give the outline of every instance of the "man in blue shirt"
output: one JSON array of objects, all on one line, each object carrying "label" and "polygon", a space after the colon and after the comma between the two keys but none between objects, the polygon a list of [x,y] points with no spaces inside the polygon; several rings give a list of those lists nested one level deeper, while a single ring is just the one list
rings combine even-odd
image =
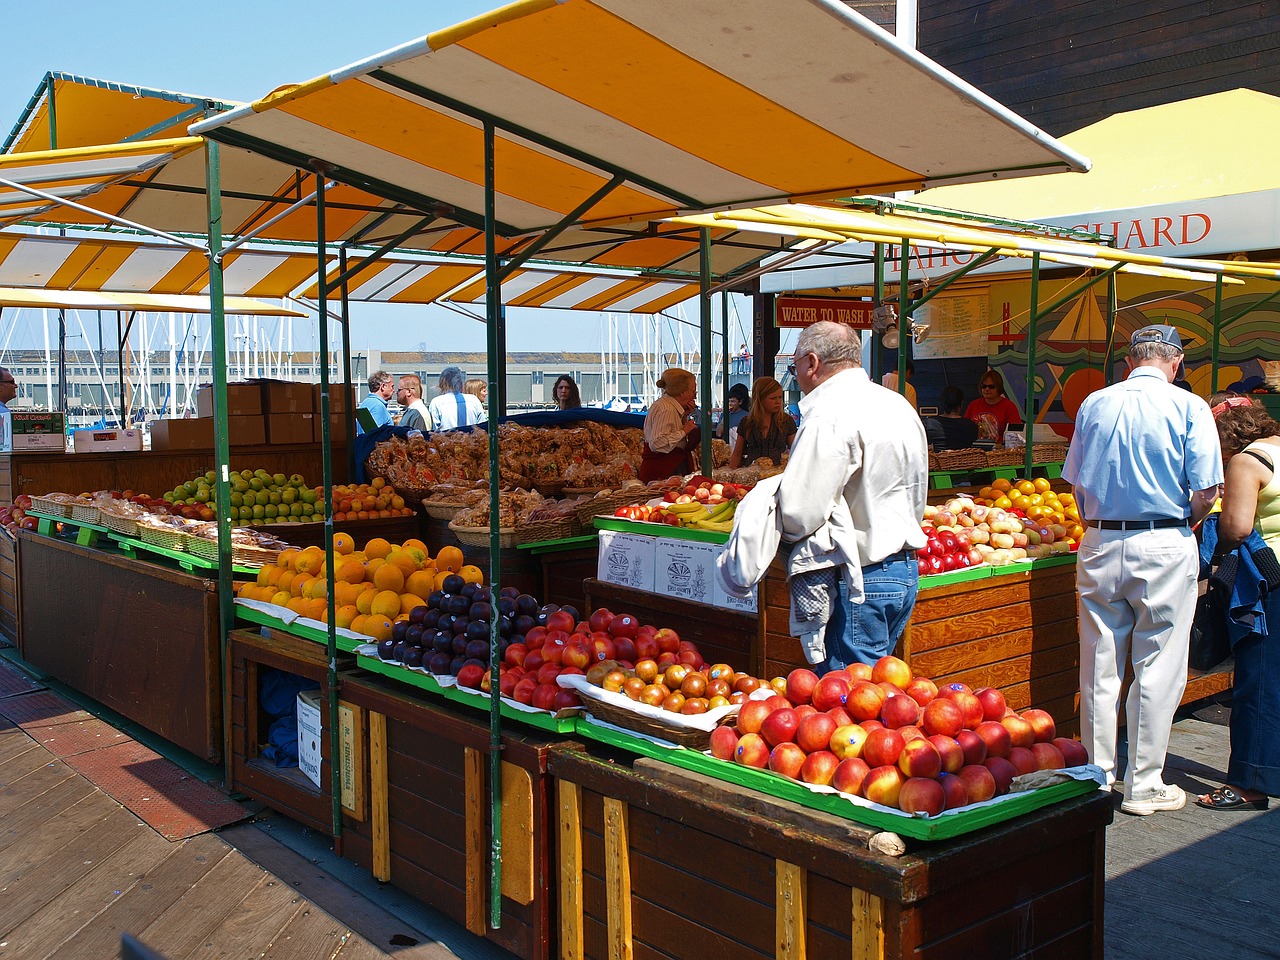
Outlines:
[{"label": "man in blue shirt", "polygon": [[[366,410],[371,414],[377,427],[388,425],[393,422],[387,408],[387,404],[391,398],[394,389],[393,385],[394,379],[389,373],[379,370],[370,375],[368,379],[369,394],[359,403],[359,408]],[[357,434],[362,434],[366,431],[357,421]]]},{"label": "man in blue shirt", "polygon": [[1091,394],[1081,405],[1062,476],[1072,484],[1086,530],[1078,551],[1077,576],[1080,642],[1081,732],[1091,760],[1114,782],[1119,698],[1126,662],[1132,661],[1134,677],[1125,705],[1129,745],[1122,811],[1136,815],[1179,809],[1186,803],[1183,790],[1162,780],[1172,718],[1185,688],[1189,634],[1197,596],[1198,553],[1192,528],[1213,508],[1224,476],[1214,421],[1205,400],[1172,385],[1184,357],[1180,336],[1173,326],[1153,325],[1138,329],[1130,338],[1128,379]]}]

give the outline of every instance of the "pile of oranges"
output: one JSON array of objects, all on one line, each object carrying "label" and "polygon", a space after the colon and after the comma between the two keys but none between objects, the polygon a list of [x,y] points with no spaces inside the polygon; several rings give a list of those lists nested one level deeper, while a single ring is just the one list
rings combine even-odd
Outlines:
[{"label": "pile of oranges", "polygon": [[1024,516],[1043,525],[1057,524],[1063,527],[1067,537],[1078,542],[1083,534],[1083,528],[1073,494],[1066,492],[1058,493],[1051,489],[1050,480],[1043,478],[1010,480],[998,479],[978,492],[979,502],[986,505],[1019,511]]},{"label": "pile of oranges", "polygon": [[[358,551],[350,534],[336,533],[333,539],[335,561],[334,580],[335,625],[380,640],[390,638],[395,620],[407,620],[414,607],[425,606],[432,592],[442,589],[444,578],[456,573],[469,583],[483,584],[482,570],[466,562],[456,546],[443,546],[433,559],[424,543],[414,538],[395,545],[382,538],[371,539]],[[234,592],[240,597],[274,604],[323,623],[328,621],[328,604],[325,549],[317,546],[282,551],[275,566],[263,566],[255,580],[236,583]]]}]

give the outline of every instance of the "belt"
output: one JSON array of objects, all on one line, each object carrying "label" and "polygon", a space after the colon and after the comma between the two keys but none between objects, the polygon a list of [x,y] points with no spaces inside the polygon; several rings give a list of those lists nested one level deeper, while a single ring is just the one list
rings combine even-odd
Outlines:
[{"label": "belt", "polygon": [[1190,518],[1161,518],[1153,520],[1101,520],[1091,521],[1092,525],[1104,530],[1145,530],[1189,527],[1191,523]]}]

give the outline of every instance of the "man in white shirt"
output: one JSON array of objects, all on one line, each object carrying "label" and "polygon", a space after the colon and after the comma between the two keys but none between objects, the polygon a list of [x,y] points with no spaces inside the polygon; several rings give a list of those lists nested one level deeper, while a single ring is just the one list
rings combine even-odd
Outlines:
[{"label": "man in white shirt", "polygon": [[401,417],[399,425],[408,429],[416,429],[425,433],[431,431],[433,422],[430,411],[423,399],[421,379],[415,374],[405,374],[400,377],[397,393],[397,401],[406,408]]},{"label": "man in white shirt", "polygon": [[919,575],[914,552],[927,542],[921,524],[927,493],[927,442],[921,421],[906,398],[871,382],[861,365],[861,344],[856,331],[846,325],[821,321],[805,329],[798,340],[791,371],[805,396],[800,402],[801,424],[777,495],[784,541],[803,540],[827,522],[839,497],[845,501],[853,520],[864,587],[863,602],[851,603],[843,578],[839,586],[840,597],[826,631],[827,669],[838,669],[854,662],[872,663],[894,650],[914,607]]}]

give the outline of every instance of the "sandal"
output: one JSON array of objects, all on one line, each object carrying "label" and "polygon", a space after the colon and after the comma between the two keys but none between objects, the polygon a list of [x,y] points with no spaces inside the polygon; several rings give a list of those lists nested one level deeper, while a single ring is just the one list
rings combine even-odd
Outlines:
[{"label": "sandal", "polygon": [[1269,798],[1265,796],[1255,800],[1246,799],[1230,786],[1223,786],[1209,794],[1197,798],[1196,802],[1199,806],[1216,810],[1242,810],[1246,809],[1265,810],[1269,807]]}]

